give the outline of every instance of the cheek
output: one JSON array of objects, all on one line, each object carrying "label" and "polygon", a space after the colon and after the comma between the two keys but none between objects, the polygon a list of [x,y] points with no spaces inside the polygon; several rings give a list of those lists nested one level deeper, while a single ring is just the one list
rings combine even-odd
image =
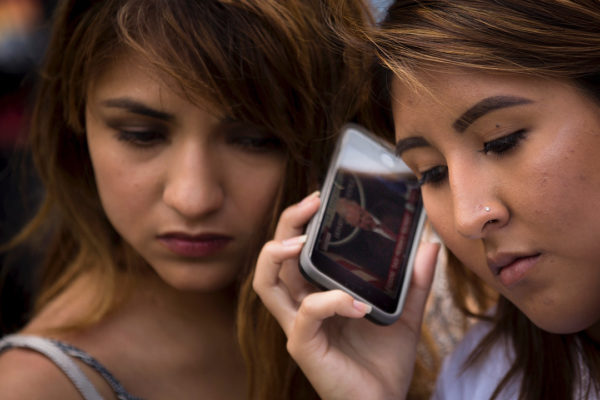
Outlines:
[{"label": "cheek", "polygon": [[[449,247],[452,243],[455,247],[460,243],[458,235],[454,227],[453,212],[450,196],[446,191],[435,190],[425,187],[422,189],[424,206],[427,213],[427,217],[430,222],[446,246]],[[452,249],[455,255],[458,249]]]},{"label": "cheek", "polygon": [[545,127],[546,131],[552,133],[551,140],[544,140],[532,137],[532,148],[529,154],[530,171],[522,171],[523,188],[528,187],[526,191],[529,210],[549,227],[556,227],[561,230],[573,228],[573,224],[589,225],[597,221],[588,220],[598,213],[591,213],[588,204],[598,204],[600,197],[600,162],[597,150],[600,145],[600,139],[598,121],[593,120],[584,113],[580,118],[575,119],[564,116],[555,124],[560,128]]},{"label": "cheek", "polygon": [[444,244],[467,268],[489,283],[492,277],[486,262],[485,251],[482,240],[468,240],[455,230],[451,205],[450,201],[436,200],[429,199],[424,193],[424,202],[428,218]]},{"label": "cheek", "polygon": [[519,196],[515,196],[513,212],[527,221],[530,225],[546,230],[548,234],[556,235],[562,232],[597,224],[590,224],[592,215],[584,204],[589,202],[596,203],[600,196],[600,185],[599,174],[590,168],[590,159],[577,154],[568,143],[564,143],[559,152],[546,152],[546,157],[538,158],[529,170],[529,178],[523,173],[522,185]]},{"label": "cheek", "polygon": [[139,215],[146,213],[150,206],[153,188],[148,183],[152,175],[151,168],[134,168],[125,163],[115,152],[107,151],[99,151],[92,154],[92,161],[97,187],[102,205],[108,218],[115,228],[121,233],[129,227],[137,226],[143,220]]},{"label": "cheek", "polygon": [[243,217],[246,221],[251,222],[255,229],[258,224],[262,225],[272,210],[276,199],[276,195],[282,182],[284,168],[283,163],[274,163],[268,167],[262,166],[253,170],[243,169],[246,173],[237,176],[232,182],[231,187],[235,190],[238,207],[244,215]]}]

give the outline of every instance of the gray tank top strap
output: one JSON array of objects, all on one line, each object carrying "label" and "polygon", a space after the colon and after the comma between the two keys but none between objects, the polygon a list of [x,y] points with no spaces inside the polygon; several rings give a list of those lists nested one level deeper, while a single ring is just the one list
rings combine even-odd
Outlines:
[{"label": "gray tank top strap", "polygon": [[10,348],[16,347],[32,349],[44,355],[55,363],[70,380],[81,394],[85,400],[102,400],[103,398],[98,392],[95,387],[73,360],[67,355],[53,342],[47,339],[40,337],[25,335],[9,335],[0,340],[0,352]]}]

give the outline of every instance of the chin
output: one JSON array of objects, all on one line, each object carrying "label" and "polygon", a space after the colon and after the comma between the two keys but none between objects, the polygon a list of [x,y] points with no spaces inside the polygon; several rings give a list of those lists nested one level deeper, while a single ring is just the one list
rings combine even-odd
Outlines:
[{"label": "chin", "polygon": [[159,277],[162,282],[168,286],[179,291],[211,293],[221,291],[230,288],[236,283],[239,278],[239,269],[229,270],[226,268],[207,268],[202,270],[197,268],[179,268],[168,269],[161,271],[157,271]]},{"label": "chin", "polygon": [[241,269],[238,264],[231,262],[216,261],[210,262],[203,262],[184,260],[165,260],[157,259],[149,264],[155,275],[161,283],[175,290],[189,292],[212,293],[225,290],[235,285],[240,280]]},{"label": "chin", "polygon": [[547,314],[538,318],[530,317],[529,318],[537,327],[549,333],[563,335],[572,334],[584,331],[594,325],[595,321],[591,321],[589,319],[579,315],[570,315],[569,317],[554,315],[551,313],[547,313]]},{"label": "chin", "polygon": [[206,293],[213,293],[229,289],[233,286],[236,281],[235,277],[198,277],[194,279],[171,279],[165,280],[168,285],[179,291],[193,292]]}]

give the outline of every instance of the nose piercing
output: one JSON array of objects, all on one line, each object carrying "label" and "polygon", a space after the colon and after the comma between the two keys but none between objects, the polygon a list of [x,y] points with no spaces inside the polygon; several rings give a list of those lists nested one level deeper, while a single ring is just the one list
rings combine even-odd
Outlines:
[{"label": "nose piercing", "polygon": [[488,206],[484,207],[484,209],[485,212],[490,212],[491,210],[492,209]]}]

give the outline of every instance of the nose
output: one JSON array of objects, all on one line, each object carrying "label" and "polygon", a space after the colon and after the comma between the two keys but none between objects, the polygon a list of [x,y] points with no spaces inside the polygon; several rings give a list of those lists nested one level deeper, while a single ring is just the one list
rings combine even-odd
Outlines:
[{"label": "nose", "polygon": [[449,165],[448,171],[452,196],[455,227],[460,234],[469,239],[481,239],[492,232],[504,226],[508,222],[510,214],[506,204],[502,201],[498,191],[498,186],[493,176],[480,169],[462,165],[451,170]]},{"label": "nose", "polygon": [[195,144],[187,142],[183,144],[172,153],[168,170],[168,175],[163,192],[163,202],[186,219],[197,219],[215,212],[222,206],[225,196],[222,174],[222,169],[219,163],[218,152],[212,152],[205,144]]}]

